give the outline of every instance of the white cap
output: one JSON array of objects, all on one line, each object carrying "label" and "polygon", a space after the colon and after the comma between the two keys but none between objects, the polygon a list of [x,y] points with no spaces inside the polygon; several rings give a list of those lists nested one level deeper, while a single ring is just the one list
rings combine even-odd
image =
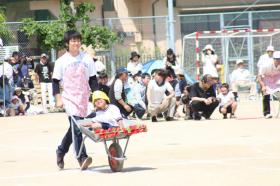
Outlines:
[{"label": "white cap", "polygon": [[267,47],[266,51],[268,52],[269,51],[273,51],[274,53],[274,47],[270,45],[270,46]]},{"label": "white cap", "polygon": [[240,65],[238,64],[243,63],[245,62],[241,59],[239,59],[236,61],[236,65]]},{"label": "white cap", "polygon": [[44,53],[41,54],[41,59],[43,57],[48,58],[48,55]]},{"label": "white cap", "polygon": [[214,51],[214,50],[211,44],[209,44],[205,46],[203,50],[204,51],[210,49],[208,50]]},{"label": "white cap", "polygon": [[273,54],[273,58],[276,59],[280,59],[280,51],[275,51]]},{"label": "white cap", "polygon": [[180,68],[178,68],[177,70],[176,68],[175,74],[180,75],[184,75],[184,71]]}]

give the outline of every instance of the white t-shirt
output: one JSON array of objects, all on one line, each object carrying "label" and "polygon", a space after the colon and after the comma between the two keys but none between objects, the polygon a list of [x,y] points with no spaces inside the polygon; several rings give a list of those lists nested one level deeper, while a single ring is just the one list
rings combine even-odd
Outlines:
[{"label": "white t-shirt", "polygon": [[109,104],[107,109],[103,110],[100,110],[96,112],[96,117],[92,118],[93,123],[94,122],[105,123],[109,124],[113,126],[118,126],[118,121],[122,120],[122,116],[118,107],[114,105],[110,104]]},{"label": "white t-shirt", "polygon": [[160,86],[158,85],[154,79],[150,81],[148,85],[148,90],[152,91],[151,92],[150,99],[152,99],[148,101],[150,101],[149,104],[154,105],[160,105],[162,102],[165,96],[165,92],[168,91],[173,91],[173,88],[169,82],[165,82],[164,85]]},{"label": "white t-shirt", "polygon": [[143,66],[141,62],[136,63],[134,62],[130,62],[132,61],[128,62],[127,67],[127,71],[131,72],[132,73],[136,73],[140,71],[142,71]]},{"label": "white t-shirt", "polygon": [[263,65],[269,62],[273,62],[273,57],[269,57],[269,55],[267,54],[263,54],[265,55],[260,56],[259,60],[257,64],[258,69],[259,68]]},{"label": "white t-shirt", "polygon": [[216,54],[208,55],[204,55],[203,53],[202,57],[203,69],[203,75],[209,74],[214,77],[219,77],[218,74],[218,72],[215,65],[218,61],[218,56]]},{"label": "white t-shirt", "polygon": [[250,74],[249,70],[241,68],[237,68],[239,69],[236,69],[232,72],[231,77],[231,82],[238,81],[249,81],[250,79]]},{"label": "white t-shirt", "polygon": [[220,106],[223,106],[229,102],[229,101],[234,100],[234,96],[232,92],[230,91],[229,90],[228,94],[224,95],[222,93],[218,93],[220,94],[216,97],[219,99],[221,99]]},{"label": "white t-shirt", "polygon": [[69,52],[67,52],[59,58],[55,63],[53,74],[53,79],[57,79],[60,80],[63,87],[62,100],[66,111],[68,115],[83,117],[87,117],[87,105],[90,93],[90,90],[88,82],[90,77],[96,75],[96,71],[94,62],[92,58],[87,53],[81,52],[75,57],[71,56]]},{"label": "white t-shirt", "polygon": [[13,68],[9,63],[5,62],[1,65],[0,66],[0,78],[3,74],[3,67],[4,69],[4,75],[8,78],[10,83],[13,81]]}]

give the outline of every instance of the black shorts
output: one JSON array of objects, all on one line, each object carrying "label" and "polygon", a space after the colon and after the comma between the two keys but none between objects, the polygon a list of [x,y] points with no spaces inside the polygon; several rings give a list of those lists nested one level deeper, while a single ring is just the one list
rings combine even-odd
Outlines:
[{"label": "black shorts", "polygon": [[[227,107],[227,113],[232,113],[232,106],[231,105]],[[220,106],[219,108],[219,112],[222,113],[221,110],[223,106]]]}]

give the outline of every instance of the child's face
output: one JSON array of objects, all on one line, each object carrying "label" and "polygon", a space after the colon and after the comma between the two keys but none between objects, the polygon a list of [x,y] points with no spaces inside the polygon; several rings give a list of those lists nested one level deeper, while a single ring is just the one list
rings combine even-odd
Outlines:
[{"label": "child's face", "polygon": [[221,89],[220,90],[223,95],[226,95],[228,93],[228,89],[225,87],[221,87]]},{"label": "child's face", "polygon": [[81,46],[81,40],[78,38],[73,38],[69,40],[69,51],[79,51],[79,50]]},{"label": "child's face", "polygon": [[105,100],[101,99],[97,99],[94,104],[97,109],[103,109],[101,110],[105,109],[105,108],[107,104]]},{"label": "child's face", "polygon": [[12,102],[14,105],[18,103],[18,100],[17,99],[13,99]]}]

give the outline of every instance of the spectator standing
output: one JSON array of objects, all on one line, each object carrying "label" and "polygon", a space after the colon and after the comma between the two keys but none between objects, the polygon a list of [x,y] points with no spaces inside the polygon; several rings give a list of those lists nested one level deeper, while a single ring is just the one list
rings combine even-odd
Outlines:
[{"label": "spectator standing", "polygon": [[273,46],[268,46],[266,50],[266,53],[260,56],[259,60],[257,64],[258,69],[259,68],[263,65],[269,62],[273,62],[273,58],[274,48]]},{"label": "spectator standing", "polygon": [[212,46],[212,45],[209,44],[205,46],[202,53],[203,72],[203,75],[209,74],[210,75],[213,77],[219,77],[218,72],[220,69],[219,63],[219,59]]},{"label": "spectator standing", "polygon": [[29,75],[29,69],[33,69],[34,63],[33,64],[33,59],[32,59],[28,57],[24,54],[21,55],[23,56],[21,56],[18,64],[16,64],[16,69],[18,73],[18,76],[17,85],[19,85],[19,82],[25,77],[29,77],[27,78],[31,77]]},{"label": "spectator standing", "polygon": [[166,53],[166,57],[163,60],[168,74],[172,74],[170,75],[174,78],[176,78],[175,72],[179,69],[180,69],[180,66],[178,62],[177,61],[176,55],[175,55],[174,51],[170,48],[169,48]]},{"label": "spectator standing", "polygon": [[[0,99],[5,100],[7,106],[7,104],[9,104],[11,99],[12,93],[13,90],[11,85],[13,84],[13,70],[11,65],[7,62],[0,62]],[[5,91],[5,98],[4,95],[4,89]]]},{"label": "spectator standing", "polygon": [[136,51],[132,51],[134,52],[131,52],[131,55],[130,60],[127,65],[127,71],[130,72],[139,72],[139,71],[141,72],[143,67],[141,62],[140,61],[140,57],[141,57]]},{"label": "spectator standing", "polygon": [[52,86],[52,81],[53,65],[49,62],[48,57],[45,53],[41,54],[39,65],[38,63],[35,68],[36,78],[37,82],[39,82],[40,83],[42,100],[42,104],[44,112],[48,111],[47,110],[47,92],[48,94],[48,98],[49,104],[52,108],[55,105],[54,100]]},{"label": "spectator standing", "polygon": [[273,59],[275,60],[267,62],[260,66],[258,78],[258,80],[260,84],[263,95],[263,113],[266,119],[272,118],[270,107],[270,95],[274,93],[275,92],[280,91],[280,51],[275,51],[273,54]]}]

